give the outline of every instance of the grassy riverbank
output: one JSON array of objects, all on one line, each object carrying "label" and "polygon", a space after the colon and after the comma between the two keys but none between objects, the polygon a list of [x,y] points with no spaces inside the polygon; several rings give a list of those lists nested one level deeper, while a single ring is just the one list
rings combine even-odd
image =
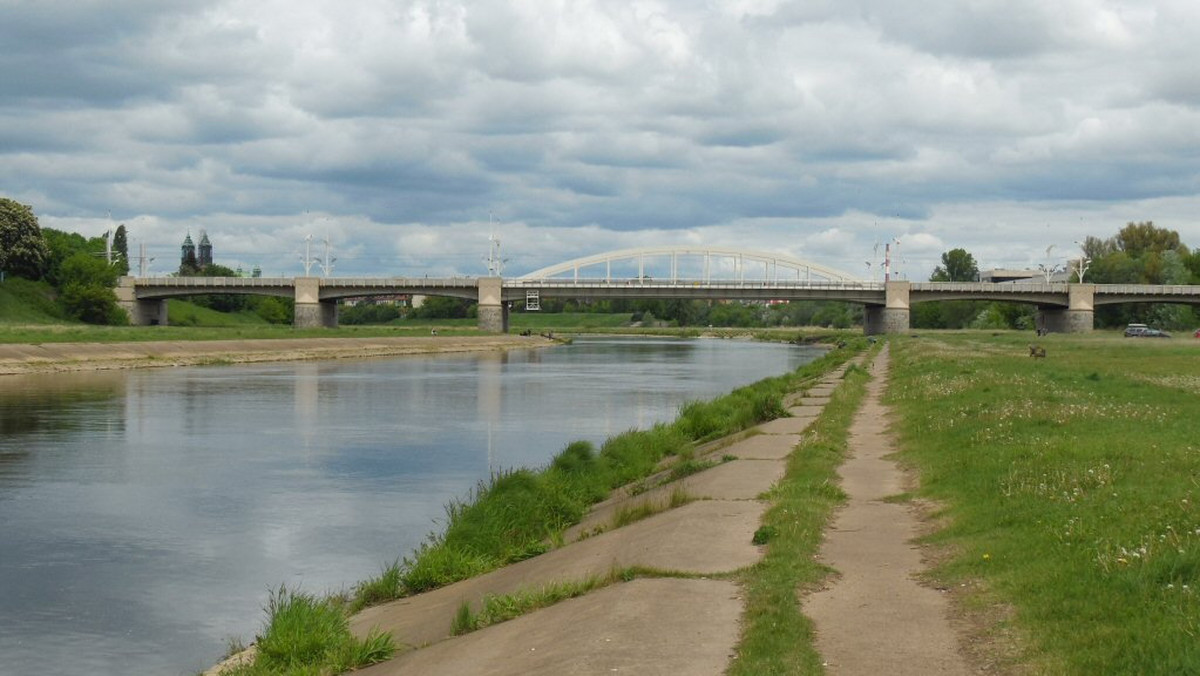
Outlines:
[{"label": "grassy riverbank", "polygon": [[[854,348],[837,350],[793,372],[744,387],[711,401],[688,403],[674,422],[613,436],[597,449],[587,442],[572,442],[541,470],[521,469],[497,474],[463,500],[448,505],[445,531],[434,534],[418,551],[386,568],[382,574],[357,586],[349,598],[327,600],[316,606],[323,613],[325,608],[339,607],[350,613],[368,605],[415,594],[471,577],[542,553],[562,543],[564,530],[579,521],[589,506],[605,498],[615,488],[651,475],[664,459],[675,458],[683,466],[693,458],[697,444],[716,439],[784,414],[782,397],[852,356]],[[276,604],[258,643],[277,644],[273,636],[282,617],[293,617],[291,605]],[[273,656],[230,673],[246,675],[271,673],[291,657]],[[340,631],[330,634],[328,650],[307,649],[307,655],[344,655],[348,634]],[[312,673],[318,673],[331,662],[310,661]],[[389,652],[385,649],[372,654],[379,656]]]},{"label": "grassy riverbank", "polygon": [[977,661],[1041,673],[1200,673],[1200,434],[1200,345],[1188,340],[1151,341],[1095,336],[1045,338],[1046,359],[1030,359],[1024,335],[926,334],[894,341],[890,403],[896,407],[904,460],[921,472],[920,496],[944,506],[937,516],[947,527],[928,538],[945,556],[931,576],[935,585],[951,589],[977,628]]}]

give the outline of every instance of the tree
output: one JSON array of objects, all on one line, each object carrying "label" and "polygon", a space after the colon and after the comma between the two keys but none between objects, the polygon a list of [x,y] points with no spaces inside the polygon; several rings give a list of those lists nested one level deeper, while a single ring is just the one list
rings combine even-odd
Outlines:
[{"label": "tree", "polygon": [[120,224],[117,228],[113,236],[112,249],[114,257],[114,266],[117,270],[119,275],[128,275],[130,271],[127,236],[127,232],[124,224]]},{"label": "tree", "polygon": [[419,319],[464,318],[469,316],[470,306],[474,304],[466,299],[438,296],[427,296],[421,306],[412,312],[411,317]]},{"label": "tree", "polygon": [[32,280],[38,280],[43,276],[49,255],[49,251],[37,219],[31,208],[8,198],[0,198],[0,271]]},{"label": "tree", "polygon": [[1186,256],[1188,250],[1182,244],[1177,231],[1156,227],[1151,220],[1145,222],[1130,222],[1118,232],[1114,240],[1117,248],[1131,257],[1136,259],[1147,253],[1151,252],[1160,254],[1166,251],[1175,250]]},{"label": "tree", "polygon": [[957,248],[942,254],[942,265],[935,267],[930,281],[943,281],[964,282],[977,281],[979,275],[977,265],[972,255],[962,248]]},{"label": "tree", "polygon": [[117,282],[117,271],[102,258],[79,251],[66,259],[61,266],[61,287],[60,300],[68,314],[85,322],[96,324],[125,324],[127,319],[117,304],[117,299],[112,288]]}]

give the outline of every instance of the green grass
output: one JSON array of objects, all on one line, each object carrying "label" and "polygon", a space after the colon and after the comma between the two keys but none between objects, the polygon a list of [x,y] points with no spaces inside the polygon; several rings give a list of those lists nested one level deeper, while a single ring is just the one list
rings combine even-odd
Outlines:
[{"label": "green grass", "polygon": [[389,659],[397,650],[389,634],[372,633],[363,639],[356,639],[350,632],[347,617],[342,608],[328,600],[281,587],[270,596],[267,610],[269,618],[263,632],[256,640],[256,653],[253,662],[224,672],[230,676],[252,676],[285,674],[293,676],[335,674]]},{"label": "green grass", "polygon": [[682,486],[676,486],[667,500],[660,502],[647,500],[635,505],[620,507],[613,516],[609,529],[616,529],[645,519],[656,514],[685,505],[695,500]]},{"label": "green grass", "polygon": [[830,571],[815,560],[825,526],[836,506],[845,500],[845,495],[837,485],[836,470],[845,458],[850,423],[864,396],[868,377],[865,370],[852,366],[847,369],[844,381],[789,458],[785,476],[766,497],[772,503],[754,537],[754,543],[768,546],[764,559],[738,577],[746,593],[746,606],[742,623],[743,631],[735,659],[727,672],[732,676],[784,675],[822,672],[822,661],[814,646],[814,630],[811,621],[801,613],[797,595],[802,590],[815,588]]},{"label": "green grass", "polygon": [[1006,658],[1027,670],[1049,673],[1200,673],[1200,397],[1200,341],[1121,339],[1110,335],[1052,336],[1038,341],[1048,349],[1046,359],[1029,359],[1026,336],[963,333],[894,340],[890,403],[896,408],[904,461],[921,472],[920,496],[938,501],[947,527],[928,539],[948,557],[930,576],[941,586],[975,590],[964,607],[981,611],[977,620],[1007,616],[1002,624],[984,630],[1007,631],[1021,650]]},{"label": "green grass", "polygon": [[496,595],[491,594],[485,595],[476,612],[467,601],[460,605],[452,624],[452,634],[461,635],[512,619],[570,598],[578,597],[623,578],[618,570],[607,576],[592,576],[579,581],[554,582],[540,587],[518,591],[512,594]]},{"label": "green grass", "polygon": [[517,331],[528,329],[535,331],[550,330],[567,330],[575,332],[599,328],[627,327],[630,322],[631,313],[586,313],[576,312],[552,313],[530,312],[515,312],[510,315],[510,330]]},{"label": "green grass", "polygon": [[170,326],[184,327],[269,326],[267,322],[253,312],[226,313],[214,310],[181,299],[168,299],[168,322]]},{"label": "green grass", "polygon": [[8,277],[0,285],[0,328],[18,325],[34,325],[61,324],[67,322],[55,299],[55,291],[46,282],[32,282],[18,277]]}]

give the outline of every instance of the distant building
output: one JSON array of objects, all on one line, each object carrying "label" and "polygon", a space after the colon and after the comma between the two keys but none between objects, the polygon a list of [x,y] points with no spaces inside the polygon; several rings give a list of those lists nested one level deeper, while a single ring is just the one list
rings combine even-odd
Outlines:
[{"label": "distant building", "polygon": [[196,269],[198,265],[196,254],[196,248],[191,237],[189,232],[186,236],[181,247],[181,254],[180,267],[181,271],[188,269]]},{"label": "distant building", "polygon": [[201,229],[201,239],[199,245],[199,252],[198,257],[199,267],[202,269],[213,264],[213,258],[212,245],[205,231]]}]

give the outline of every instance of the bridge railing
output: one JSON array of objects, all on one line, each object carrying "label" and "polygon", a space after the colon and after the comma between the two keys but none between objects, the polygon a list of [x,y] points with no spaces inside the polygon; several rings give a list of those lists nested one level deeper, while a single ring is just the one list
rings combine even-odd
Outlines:
[{"label": "bridge railing", "polygon": [[1129,284],[1104,284],[1095,286],[1096,295],[1153,296],[1193,296],[1200,295],[1200,285],[1151,285]]},{"label": "bridge railing", "polygon": [[1040,293],[1067,293],[1069,284],[1065,283],[1019,282],[913,282],[909,288],[914,292],[926,292],[930,291],[958,293],[1010,293],[1017,294]]},{"label": "bridge railing", "polygon": [[504,286],[510,288],[534,287],[539,288],[674,288],[687,287],[713,289],[777,288],[782,289],[829,289],[884,290],[885,284],[878,282],[856,281],[833,281],[815,280],[811,281],[746,279],[640,279],[636,278],[624,279],[590,278],[545,278],[541,279],[504,279]]},{"label": "bridge railing", "polygon": [[268,278],[264,277],[254,278],[228,277],[143,277],[134,279],[134,285],[144,287],[153,286],[158,287],[181,288],[210,288],[233,287],[243,288],[252,287],[294,287],[294,278]]}]

